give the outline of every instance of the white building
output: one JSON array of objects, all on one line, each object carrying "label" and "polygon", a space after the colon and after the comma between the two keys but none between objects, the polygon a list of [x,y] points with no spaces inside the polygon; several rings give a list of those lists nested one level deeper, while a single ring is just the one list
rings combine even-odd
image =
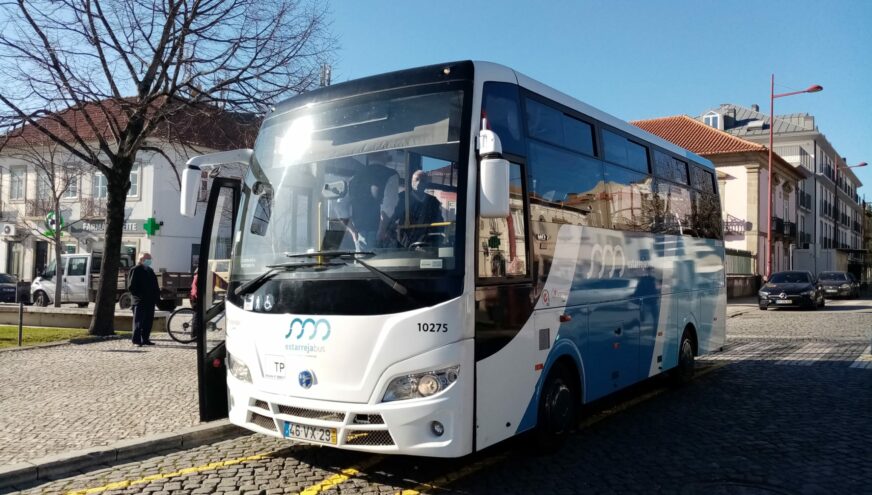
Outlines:
[{"label": "white building", "polygon": [[[765,275],[767,242],[770,229],[768,209],[769,186],[768,151],[766,147],[731,135],[686,116],[676,116],[648,120],[634,121],[633,124],[702,156],[712,161],[718,173],[721,206],[724,217],[724,239],[726,248],[750,253],[755,265],[736,273]],[[807,170],[794,166],[774,153],[772,176],[772,213],[771,217],[772,247],[772,272],[791,269],[791,252],[800,240],[798,226],[798,183],[812,175]]]},{"label": "white building", "polygon": [[[43,234],[47,231],[46,216],[53,208],[51,198],[53,189],[64,192],[61,201],[63,244],[67,253],[101,251],[104,239],[107,191],[105,177],[94,168],[83,163],[58,146],[44,143],[44,138],[39,146],[26,146],[14,136],[0,153],[0,222],[6,229],[0,229],[0,271],[18,276],[22,280],[32,280],[54,256],[53,243]],[[187,158],[199,154],[251,145],[255,127],[242,128],[227,120],[220,122],[206,119],[211,129],[198,129],[184,145],[174,144],[159,135],[149,139],[147,145],[162,151],[140,151],[130,178],[131,184],[126,203],[122,253],[135,260],[140,252],[152,253],[156,268],[174,271],[190,272],[198,256],[204,209],[199,207],[195,219],[179,215],[179,177]],[[67,177],[63,185],[53,188],[47,183],[44,172],[27,160],[37,152],[42,159],[50,155],[56,166],[57,183],[62,182],[61,171]],[[151,235],[147,234],[146,222],[153,218],[158,229]],[[205,201],[209,183],[204,174],[201,201]],[[31,144],[40,137],[26,129],[18,135],[27,134]],[[235,133],[225,131],[229,126],[241,131]],[[230,171],[229,175],[240,175],[237,171]]]},{"label": "white building", "polygon": [[[857,191],[862,184],[850,167],[855,164],[847,162],[815,125],[813,116],[806,114],[776,116],[772,125],[774,151],[793,165],[807,170],[810,176],[799,183],[798,221],[800,236],[799,247],[807,249],[802,268],[817,272],[832,270],[849,270],[859,275],[862,263],[863,235],[863,213]],[[768,145],[771,117],[760,112],[757,104],[749,108],[732,104],[724,104],[701,115],[699,120],[713,127],[754,143]]]}]

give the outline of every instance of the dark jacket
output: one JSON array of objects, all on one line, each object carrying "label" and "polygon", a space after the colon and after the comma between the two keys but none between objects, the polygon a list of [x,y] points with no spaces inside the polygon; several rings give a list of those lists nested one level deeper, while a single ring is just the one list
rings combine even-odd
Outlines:
[{"label": "dark jacket", "polygon": [[155,305],[159,298],[159,287],[156,275],[152,269],[138,263],[134,268],[130,270],[128,280],[128,290],[132,296],[132,305],[145,304]]}]

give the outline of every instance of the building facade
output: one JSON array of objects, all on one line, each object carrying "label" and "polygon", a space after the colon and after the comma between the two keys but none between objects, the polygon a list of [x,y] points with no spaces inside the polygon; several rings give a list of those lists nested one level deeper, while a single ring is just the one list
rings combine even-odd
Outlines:
[{"label": "building facade", "polygon": [[[766,275],[766,253],[769,230],[768,197],[768,150],[765,146],[738,138],[686,116],[675,116],[631,122],[637,126],[672,142],[712,161],[718,173],[719,188],[724,224],[724,239],[726,248],[750,253],[754,261],[752,270],[759,275]],[[800,240],[798,221],[799,183],[811,175],[808,171],[794,166],[775,154],[773,158],[772,221],[772,272],[790,269],[793,251]]]},{"label": "building facade", "polygon": [[[53,226],[59,226],[62,233],[63,251],[67,253],[99,252],[103,249],[108,191],[106,177],[92,166],[81,162],[67,151],[26,127],[10,135],[0,154],[0,271],[14,275],[25,281],[32,280],[54,259],[54,242],[48,235]],[[210,152],[250,146],[256,128],[247,126],[236,133],[226,132],[236,124],[220,117],[212,120],[207,119],[197,128],[189,126],[179,142],[176,134],[172,142],[159,132],[143,146],[150,151],[140,151],[130,176],[130,187],[126,201],[121,254],[134,263],[141,252],[152,253],[156,269],[190,272],[198,259],[205,204],[194,219],[180,216],[180,174],[188,157]],[[200,201],[205,202],[210,178],[204,173],[201,184]],[[54,195],[60,195],[60,219],[54,219]],[[241,167],[230,167],[222,175],[241,176]],[[178,125],[191,124],[189,120]]]},{"label": "building facade", "polygon": [[857,190],[862,184],[850,168],[851,164],[842,157],[815,124],[814,117],[808,114],[776,115],[773,121],[755,105],[749,108],[733,104],[722,104],[717,108],[707,111],[697,118],[700,122],[745,140],[767,146],[771,124],[774,152],[796,167],[801,167],[811,174],[799,183],[797,223],[800,238],[799,249],[795,254],[795,269],[806,269],[815,273],[830,270],[852,271],[857,276],[863,269],[863,211]]}]

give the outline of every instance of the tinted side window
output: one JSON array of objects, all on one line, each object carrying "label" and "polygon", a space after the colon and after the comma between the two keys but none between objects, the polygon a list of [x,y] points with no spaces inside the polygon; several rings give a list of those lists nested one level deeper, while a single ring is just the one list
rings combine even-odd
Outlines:
[{"label": "tinted side window", "polygon": [[528,132],[530,137],[549,142],[554,144],[563,145],[564,140],[562,119],[563,115],[561,112],[534,100],[526,99],[527,123]]},{"label": "tinted side window", "polygon": [[651,193],[651,180],[649,176],[612,165],[605,164],[606,181],[609,189],[609,198],[611,222],[614,229],[633,231],[651,231],[654,220],[650,199]]},{"label": "tinted side window", "polygon": [[694,222],[699,236],[714,239],[723,239],[723,227],[719,199],[718,195],[712,192],[705,192],[693,191],[694,205]]},{"label": "tinted side window", "polygon": [[529,152],[530,186],[529,194],[532,202],[543,206],[550,211],[551,218],[546,218],[547,222],[568,223],[601,227],[606,225],[607,210],[601,161],[535,142],[530,140]]},{"label": "tinted side window", "polygon": [[593,127],[587,123],[565,114],[561,111],[531,99],[526,99],[528,132],[530,137],[568,148],[589,155],[594,156]]},{"label": "tinted side window", "polygon": [[654,151],[654,171],[656,176],[662,178],[683,184],[689,184],[688,179],[687,164],[683,161],[674,158],[658,151]]},{"label": "tinted side window", "polygon": [[643,173],[649,173],[647,149],[643,146],[628,140],[624,137],[607,130],[602,129],[604,153],[604,158],[608,161],[622,165]]},{"label": "tinted side window", "polygon": [[655,185],[655,194],[662,218],[660,229],[663,233],[678,235],[695,235],[695,229],[693,221],[694,216],[690,189],[683,186],[657,181]]},{"label": "tinted side window", "polygon": [[483,278],[515,278],[527,276],[528,272],[526,234],[526,216],[524,211],[522,178],[521,166],[515,163],[510,163],[510,215],[505,218],[479,218],[478,269],[478,277]]},{"label": "tinted side window", "polygon": [[714,183],[713,174],[709,171],[693,166],[691,169],[691,183],[693,187],[701,191],[709,193],[714,193]]},{"label": "tinted side window", "polygon": [[621,165],[627,166],[628,162],[627,153],[627,141],[624,137],[603,129],[602,132],[603,139],[604,157],[605,160]]},{"label": "tinted side window", "polygon": [[482,117],[487,118],[490,129],[497,133],[501,142],[503,152],[522,156],[525,154],[524,135],[522,131],[519,92],[518,86],[506,83],[485,83],[482,110]]}]

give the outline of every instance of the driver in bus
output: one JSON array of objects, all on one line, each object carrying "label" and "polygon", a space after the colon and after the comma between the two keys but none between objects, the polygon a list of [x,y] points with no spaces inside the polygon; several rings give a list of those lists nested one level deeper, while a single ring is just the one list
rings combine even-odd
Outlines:
[{"label": "driver in bus", "polygon": [[[398,230],[397,239],[400,245],[406,248],[417,242],[426,242],[425,238],[432,230],[431,224],[444,221],[440,200],[425,191],[430,185],[430,178],[423,170],[418,170],[413,173],[410,183],[411,187],[400,194],[390,225],[392,232],[395,225]],[[406,210],[408,202],[408,223],[406,219]]]}]

